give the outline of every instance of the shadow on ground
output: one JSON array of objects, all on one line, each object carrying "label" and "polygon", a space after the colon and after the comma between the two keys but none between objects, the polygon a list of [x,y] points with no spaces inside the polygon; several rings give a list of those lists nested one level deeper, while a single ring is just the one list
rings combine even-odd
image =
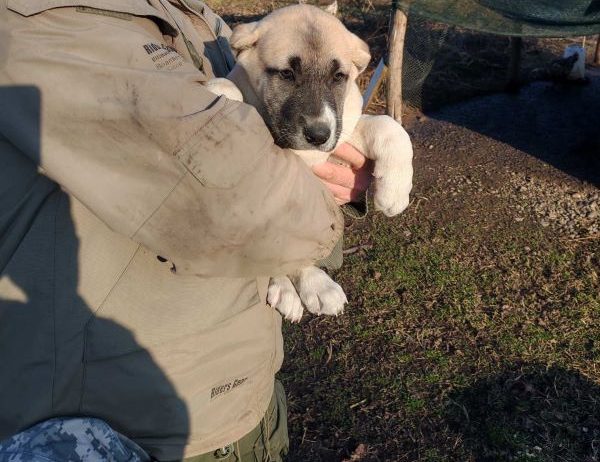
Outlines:
[{"label": "shadow on ground", "polygon": [[590,184],[600,187],[600,112],[596,110],[600,105],[600,77],[592,77],[588,85],[571,85],[548,83],[535,83],[524,87],[516,94],[501,93],[478,98],[442,109],[430,115],[434,118],[467,128],[514,147]]},{"label": "shadow on ground", "polygon": [[452,430],[462,436],[463,444],[473,455],[473,459],[479,462],[506,461],[569,461],[594,462],[599,460],[600,450],[600,387],[577,372],[557,367],[548,369],[540,365],[531,365],[508,370],[489,378],[477,382],[473,385],[450,396],[446,417]]}]

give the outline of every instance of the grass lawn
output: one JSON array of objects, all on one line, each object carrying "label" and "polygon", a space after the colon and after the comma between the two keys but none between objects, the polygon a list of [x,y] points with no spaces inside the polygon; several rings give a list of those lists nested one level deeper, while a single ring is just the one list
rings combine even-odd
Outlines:
[{"label": "grass lawn", "polygon": [[[532,194],[523,195],[519,184],[539,183],[545,201],[560,201],[551,191],[563,191],[593,197],[599,183],[581,181],[514,147],[435,118],[411,117],[407,127],[415,144],[415,185],[409,210],[391,220],[373,211],[366,220],[347,221],[345,266],[334,275],[351,300],[345,314],[337,318],[318,318],[306,314],[299,325],[284,324],[286,358],[280,375],[288,394],[292,462],[383,461],[451,461],[596,462],[600,460],[600,236],[592,234],[574,238],[541,221]],[[457,59],[436,71],[434,101],[440,104],[500,89],[504,73],[506,44],[502,40],[451,30],[447,54]],[[342,2],[342,19],[370,43],[377,58],[385,47],[386,16],[380,2]],[[248,21],[288,2],[235,0],[211,3],[229,22]],[[533,67],[540,58],[559,53],[566,41],[526,40],[525,66]],[[374,105],[374,111],[382,111],[381,99]],[[488,52],[496,45],[496,58]]]}]

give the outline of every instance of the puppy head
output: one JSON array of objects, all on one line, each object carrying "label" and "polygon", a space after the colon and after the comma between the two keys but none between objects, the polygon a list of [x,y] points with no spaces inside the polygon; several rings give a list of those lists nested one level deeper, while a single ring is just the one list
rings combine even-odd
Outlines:
[{"label": "puppy head", "polygon": [[[235,27],[230,43],[238,56],[238,65],[243,68],[259,100],[259,110],[269,127],[277,143],[281,146],[299,150],[316,149],[330,152],[335,146],[343,130],[344,108],[360,108],[360,102],[353,100],[360,98],[355,79],[368,65],[370,58],[367,44],[347,30],[339,20],[329,13],[308,5],[296,5],[277,10],[260,21]],[[348,104],[350,98],[353,102]],[[352,116],[358,118],[358,114]]]}]

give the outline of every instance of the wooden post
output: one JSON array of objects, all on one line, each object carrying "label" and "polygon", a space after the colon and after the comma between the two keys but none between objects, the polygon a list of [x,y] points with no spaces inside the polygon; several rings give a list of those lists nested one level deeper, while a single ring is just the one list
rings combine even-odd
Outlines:
[{"label": "wooden post", "polygon": [[521,63],[522,43],[522,37],[510,37],[510,56],[507,89],[510,91],[514,91],[518,90],[519,86],[520,74]]},{"label": "wooden post", "polygon": [[402,119],[402,78],[403,56],[405,39],[407,24],[407,15],[399,7],[398,0],[392,0],[393,11],[393,15],[390,35],[389,39],[390,43],[390,47],[388,63],[387,84],[387,114],[396,120],[401,123]]},{"label": "wooden post", "polygon": [[593,64],[597,66],[598,65],[600,65],[600,34],[597,39],[594,55],[594,57]]}]

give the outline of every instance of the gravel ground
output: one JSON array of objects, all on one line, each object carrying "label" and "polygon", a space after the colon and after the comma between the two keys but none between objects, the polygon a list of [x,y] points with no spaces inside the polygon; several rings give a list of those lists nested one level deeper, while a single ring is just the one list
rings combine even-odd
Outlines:
[{"label": "gravel ground", "polygon": [[514,202],[515,222],[523,221],[526,214],[534,214],[542,227],[553,227],[561,237],[573,239],[587,239],[600,238],[600,194],[596,188],[590,186],[578,188],[575,192],[571,186],[556,184],[546,179],[539,179],[528,177],[512,172],[509,183],[510,193],[520,200]]},{"label": "gravel ground", "polygon": [[[508,197],[512,216],[516,223],[531,217],[543,227],[555,230],[561,239],[596,239],[600,232],[600,135],[597,131],[598,118],[590,109],[600,104],[600,77],[594,75],[587,86],[574,86],[537,83],[525,87],[517,94],[503,94],[491,95],[443,109],[431,117],[466,129],[461,140],[454,139],[449,148],[457,152],[478,150],[505,167],[501,172],[502,180],[487,188],[473,172],[452,175],[447,178],[449,194],[454,198],[464,187],[476,194],[502,195]],[[440,143],[435,141],[434,130],[428,129],[427,134],[430,150],[438,151]],[[472,155],[468,159],[461,155],[460,159],[472,165]],[[487,175],[484,161],[483,176]]]}]

